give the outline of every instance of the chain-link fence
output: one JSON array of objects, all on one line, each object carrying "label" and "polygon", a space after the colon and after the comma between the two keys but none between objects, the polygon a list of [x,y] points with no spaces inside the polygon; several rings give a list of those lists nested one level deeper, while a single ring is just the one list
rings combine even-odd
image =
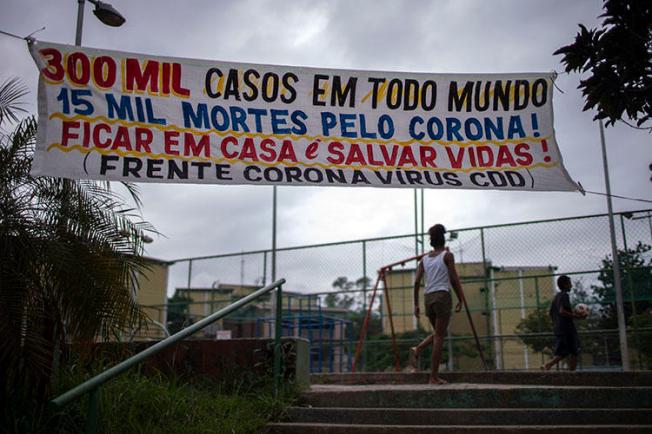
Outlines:
[{"label": "chain-link fence", "polygon": [[[448,248],[454,253],[472,318],[479,335],[487,362],[493,369],[538,369],[551,353],[554,340],[548,310],[556,289],[556,278],[563,274],[570,275],[574,287],[571,297],[574,303],[586,303],[592,311],[587,320],[576,320],[582,345],[580,369],[620,369],[620,364],[608,215],[593,215],[579,217],[449,230]],[[425,235],[407,235],[277,249],[277,275],[286,279],[284,305],[286,326],[283,333],[307,337],[313,344],[314,371],[349,371],[366,310],[372,302],[371,297],[378,270],[385,265],[403,260],[423,251],[427,241]],[[271,280],[271,250],[177,259],[169,272],[169,284],[180,298],[181,311],[192,320],[220,308]],[[634,368],[650,368],[652,363],[652,210],[641,210],[614,214],[631,359]],[[387,289],[381,285],[372,306],[367,336],[358,370],[383,370],[393,368],[390,334],[390,314],[398,339],[397,344],[404,367],[409,349],[431,331],[424,317],[418,320],[413,316],[412,288],[416,263],[409,260],[387,272]],[[479,369],[482,365],[465,315],[457,314],[452,318],[443,359],[447,369]],[[263,336],[271,330],[265,319],[271,315],[271,306],[264,303],[217,325],[217,329],[230,327],[231,336]],[[174,303],[167,306],[167,322],[175,307]],[[337,330],[331,318],[341,319]],[[338,363],[322,363],[327,359],[342,360]],[[314,333],[321,328],[322,334],[318,339]],[[334,333],[337,338],[329,341],[327,337]],[[390,312],[387,306],[388,297],[392,308]]]}]

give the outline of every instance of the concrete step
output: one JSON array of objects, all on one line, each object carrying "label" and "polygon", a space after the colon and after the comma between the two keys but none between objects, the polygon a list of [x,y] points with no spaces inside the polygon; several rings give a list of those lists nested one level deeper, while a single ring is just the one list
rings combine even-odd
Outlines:
[{"label": "concrete step", "polygon": [[593,409],[582,409],[578,408],[556,409],[529,408],[519,409],[417,409],[393,408],[289,407],[286,420],[295,423],[326,424],[330,423],[359,425],[363,424],[386,425],[427,425],[431,426],[448,425],[510,425],[538,425],[542,426],[555,425],[652,425],[652,411],[646,408],[628,409],[613,409],[609,408]]},{"label": "concrete step", "polygon": [[652,387],[627,387],[557,386],[525,385],[482,384],[456,383],[436,386],[425,384],[353,385],[314,385],[302,395],[301,405],[317,407],[377,408],[609,408],[652,408]]},{"label": "concrete step", "polygon": [[605,373],[585,372],[578,373],[556,372],[503,372],[455,372],[441,374],[450,384],[437,386],[427,384],[427,373],[377,373],[312,375],[312,387],[301,395],[300,406],[288,409],[287,421],[268,425],[268,433],[439,433],[444,432],[467,433],[553,433],[652,433],[652,372]]},{"label": "concrete step", "polygon": [[300,434],[310,433],[315,434],[343,434],[354,433],[377,434],[392,434],[401,433],[413,434],[422,433],[426,434],[441,433],[471,434],[534,433],[548,433],[571,434],[579,433],[594,434],[629,433],[649,434],[652,429],[652,425],[587,425],[583,426],[571,425],[527,426],[507,426],[479,425],[475,426],[461,425],[422,426],[416,425],[372,425],[350,424],[320,424],[298,423],[273,423],[267,425],[267,433]]},{"label": "concrete step", "polygon": [[[573,372],[541,371],[537,372],[521,371],[480,371],[476,372],[442,372],[440,377],[452,383],[507,384],[538,385],[596,386],[626,387],[647,386],[652,388],[652,371],[620,372]],[[383,372],[376,373],[349,373],[327,374],[311,374],[311,384],[425,384],[428,380],[428,372],[407,373]]]}]

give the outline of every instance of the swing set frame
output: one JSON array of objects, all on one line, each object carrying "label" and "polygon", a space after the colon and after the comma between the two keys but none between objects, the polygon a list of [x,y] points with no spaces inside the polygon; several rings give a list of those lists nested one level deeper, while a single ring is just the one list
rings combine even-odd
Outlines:
[{"label": "swing set frame", "polygon": [[[396,339],[391,302],[389,294],[390,288],[387,283],[387,275],[395,266],[405,266],[406,263],[413,261],[418,261],[430,252],[428,252],[408,258],[383,266],[379,270],[372,294],[361,330],[358,342],[356,346],[355,354],[352,366],[352,372],[355,374],[366,337],[370,318],[372,313],[374,303],[381,281],[383,285],[383,289],[391,333],[392,349],[394,356],[394,368],[396,372],[401,372],[401,367],[400,358]],[[484,370],[487,371],[488,367],[479,340],[465,297],[462,297],[462,301],[474,338],[475,342]]]}]

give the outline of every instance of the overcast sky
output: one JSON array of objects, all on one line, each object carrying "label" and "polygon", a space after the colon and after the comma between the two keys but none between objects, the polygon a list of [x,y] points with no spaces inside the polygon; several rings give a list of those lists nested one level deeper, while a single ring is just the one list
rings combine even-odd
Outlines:
[{"label": "overcast sky", "polygon": [[[228,1],[112,0],[112,4],[128,19],[122,28],[109,28],[100,23],[91,12],[91,5],[87,3],[82,45],[159,55],[244,62],[335,68],[447,73],[490,73],[563,71],[554,50],[571,42],[580,23],[596,27],[603,2],[596,0],[574,1],[378,1]],[[148,255],[165,259],[270,248],[272,186],[198,186],[163,184],[142,184],[143,215],[164,235],[148,246]],[[409,189],[279,187],[278,245],[286,246],[409,233],[413,231],[413,190]],[[426,225],[441,222],[451,228],[606,212],[605,197],[564,193],[426,190],[425,195]],[[555,126],[558,144],[570,175],[590,191],[605,192],[598,128],[592,113],[582,112],[582,97],[576,89],[580,77],[560,73],[554,97]],[[652,136],[621,124],[606,131],[613,194],[652,199],[649,165],[652,161]],[[73,45],[78,1],[2,0],[0,30],[24,36],[44,26],[35,38]],[[19,75],[30,88],[29,109],[35,111],[38,74],[23,41],[0,35],[0,80]],[[615,210],[649,208],[648,204],[615,199]]]}]

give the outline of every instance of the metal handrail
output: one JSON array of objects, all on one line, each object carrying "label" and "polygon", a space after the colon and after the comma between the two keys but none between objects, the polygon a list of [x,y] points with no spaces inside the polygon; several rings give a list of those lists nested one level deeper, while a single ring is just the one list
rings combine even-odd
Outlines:
[{"label": "metal handrail", "polygon": [[101,385],[149,357],[161,351],[171,345],[191,335],[267,293],[277,288],[276,318],[275,333],[274,364],[273,370],[275,389],[277,394],[280,382],[280,348],[282,308],[282,286],[287,280],[279,279],[224,308],[193,324],[123,361],[57,397],[51,400],[52,404],[61,407],[88,393],[92,393],[89,405],[89,425],[88,431],[95,431],[95,426],[97,414],[98,398],[97,391]]}]

